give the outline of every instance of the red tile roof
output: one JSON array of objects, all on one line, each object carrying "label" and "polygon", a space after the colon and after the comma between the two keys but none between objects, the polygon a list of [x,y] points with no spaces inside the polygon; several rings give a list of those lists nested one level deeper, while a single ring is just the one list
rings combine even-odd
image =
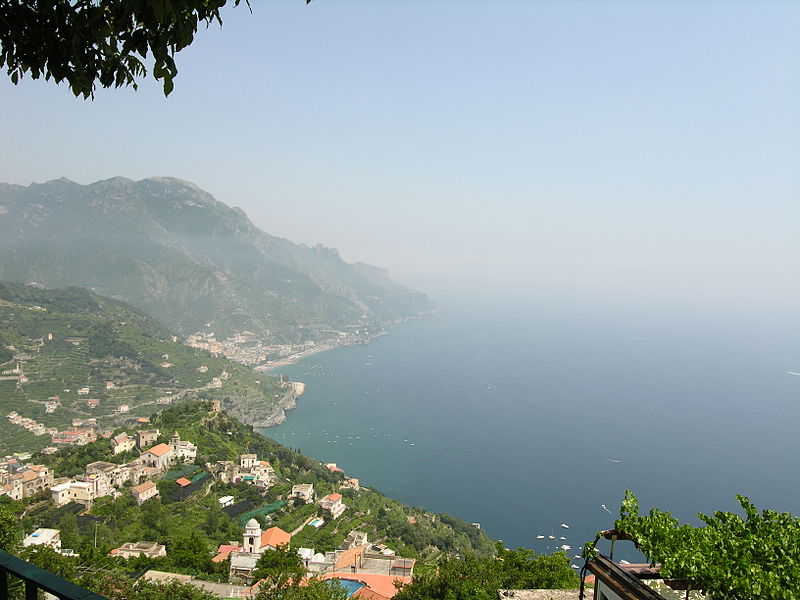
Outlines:
[{"label": "red tile roof", "polygon": [[165,443],[161,443],[145,451],[152,454],[156,456],[161,456],[170,451],[171,447]]},{"label": "red tile roof", "polygon": [[156,487],[155,483],[151,481],[147,481],[139,485],[134,487],[131,489],[137,493],[141,493],[149,490],[152,488]]},{"label": "red tile roof", "polygon": [[191,485],[191,481],[184,477],[182,477],[178,479],[177,478],[176,483],[182,487],[187,487],[185,486]]},{"label": "red tile roof", "polygon": [[325,497],[325,500],[328,500],[332,502],[336,502],[341,500],[342,499],[342,495],[338,493],[332,493]]},{"label": "red tile roof", "polygon": [[[387,575],[364,573],[358,573],[354,574],[344,571],[325,574],[319,578],[323,580],[334,579],[343,579],[356,580],[361,582],[368,586],[370,590],[386,598],[392,598],[398,591],[395,585],[395,581],[399,581],[403,583],[411,583],[411,577],[395,575]],[[363,597],[365,600],[375,598],[375,596],[368,595],[365,591]]]},{"label": "red tile roof", "polygon": [[287,545],[290,543],[292,535],[277,527],[271,527],[262,533],[261,539],[260,543],[261,547],[268,546],[276,548],[280,546]]},{"label": "red tile roof", "polygon": [[238,544],[223,544],[219,546],[217,555],[212,558],[212,562],[218,563],[223,561],[228,558],[229,554],[234,551],[238,551],[240,548]]}]

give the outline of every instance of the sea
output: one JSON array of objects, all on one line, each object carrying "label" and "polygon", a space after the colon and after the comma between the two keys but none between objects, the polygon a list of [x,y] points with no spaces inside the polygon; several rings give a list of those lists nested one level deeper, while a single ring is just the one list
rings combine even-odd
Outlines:
[{"label": "sea", "polygon": [[[747,496],[759,507],[800,515],[800,337],[797,324],[772,314],[745,316],[723,310],[688,311],[559,303],[454,301],[442,303],[439,313],[394,326],[369,344],[324,351],[276,371],[307,386],[284,424],[261,431],[265,435],[326,463],[333,462],[366,485],[405,503],[451,514],[474,524],[509,547],[524,547],[550,553],[564,546],[571,559],[600,530],[612,527],[626,489],[636,493],[643,513],[656,506],[684,522],[699,524],[698,513],[740,511],[736,494]],[[618,546],[618,556],[637,558],[635,551]]]}]

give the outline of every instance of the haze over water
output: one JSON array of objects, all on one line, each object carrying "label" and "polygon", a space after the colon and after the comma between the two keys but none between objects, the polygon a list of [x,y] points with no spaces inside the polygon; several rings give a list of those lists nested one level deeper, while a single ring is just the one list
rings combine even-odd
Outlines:
[{"label": "haze over water", "polygon": [[[732,317],[623,311],[597,307],[443,304],[440,314],[393,327],[390,334],[366,346],[347,347],[316,355],[280,371],[292,379],[306,382],[306,391],[284,425],[264,430],[264,434],[325,462],[336,462],[351,475],[401,501],[481,523],[487,534],[512,547],[523,546],[545,552],[568,543],[570,556],[599,529],[610,527],[616,514],[625,488],[637,492],[643,512],[656,505],[686,522],[698,512],[737,509],[736,492],[750,497],[758,507],[800,513],[799,378],[787,372],[799,371],[796,328],[768,319],[746,321]],[[536,535],[567,537],[563,540],[537,539]]]}]

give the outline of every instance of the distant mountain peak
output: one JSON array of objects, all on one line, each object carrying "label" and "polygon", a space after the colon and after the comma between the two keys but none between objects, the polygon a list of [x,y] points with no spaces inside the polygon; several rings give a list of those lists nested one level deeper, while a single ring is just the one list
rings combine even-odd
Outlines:
[{"label": "distant mountain peak", "polygon": [[229,207],[194,184],[177,178],[160,176],[135,181],[119,176],[83,186],[64,178],[30,186],[0,186],[0,279],[39,282],[49,287],[87,286],[106,296],[124,299],[186,335],[205,330],[208,322],[219,338],[247,330],[276,343],[320,342],[353,331],[378,333],[384,324],[432,311],[433,305],[426,296],[392,282],[384,269],[342,261],[338,250],[319,245],[307,247],[268,234],[256,228],[241,209]]}]

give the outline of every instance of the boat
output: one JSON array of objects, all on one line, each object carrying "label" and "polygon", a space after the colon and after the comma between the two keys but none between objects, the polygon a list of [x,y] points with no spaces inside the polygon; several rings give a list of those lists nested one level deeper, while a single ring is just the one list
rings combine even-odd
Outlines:
[{"label": "boat", "polygon": [[551,535],[547,537],[549,538],[547,539],[554,540],[557,538],[555,536]]},{"label": "boat", "polygon": [[536,539],[542,539],[546,536],[542,535],[538,535],[537,534]]},{"label": "boat", "polygon": [[569,529],[569,525],[565,523],[562,523],[561,526],[562,528]]}]

